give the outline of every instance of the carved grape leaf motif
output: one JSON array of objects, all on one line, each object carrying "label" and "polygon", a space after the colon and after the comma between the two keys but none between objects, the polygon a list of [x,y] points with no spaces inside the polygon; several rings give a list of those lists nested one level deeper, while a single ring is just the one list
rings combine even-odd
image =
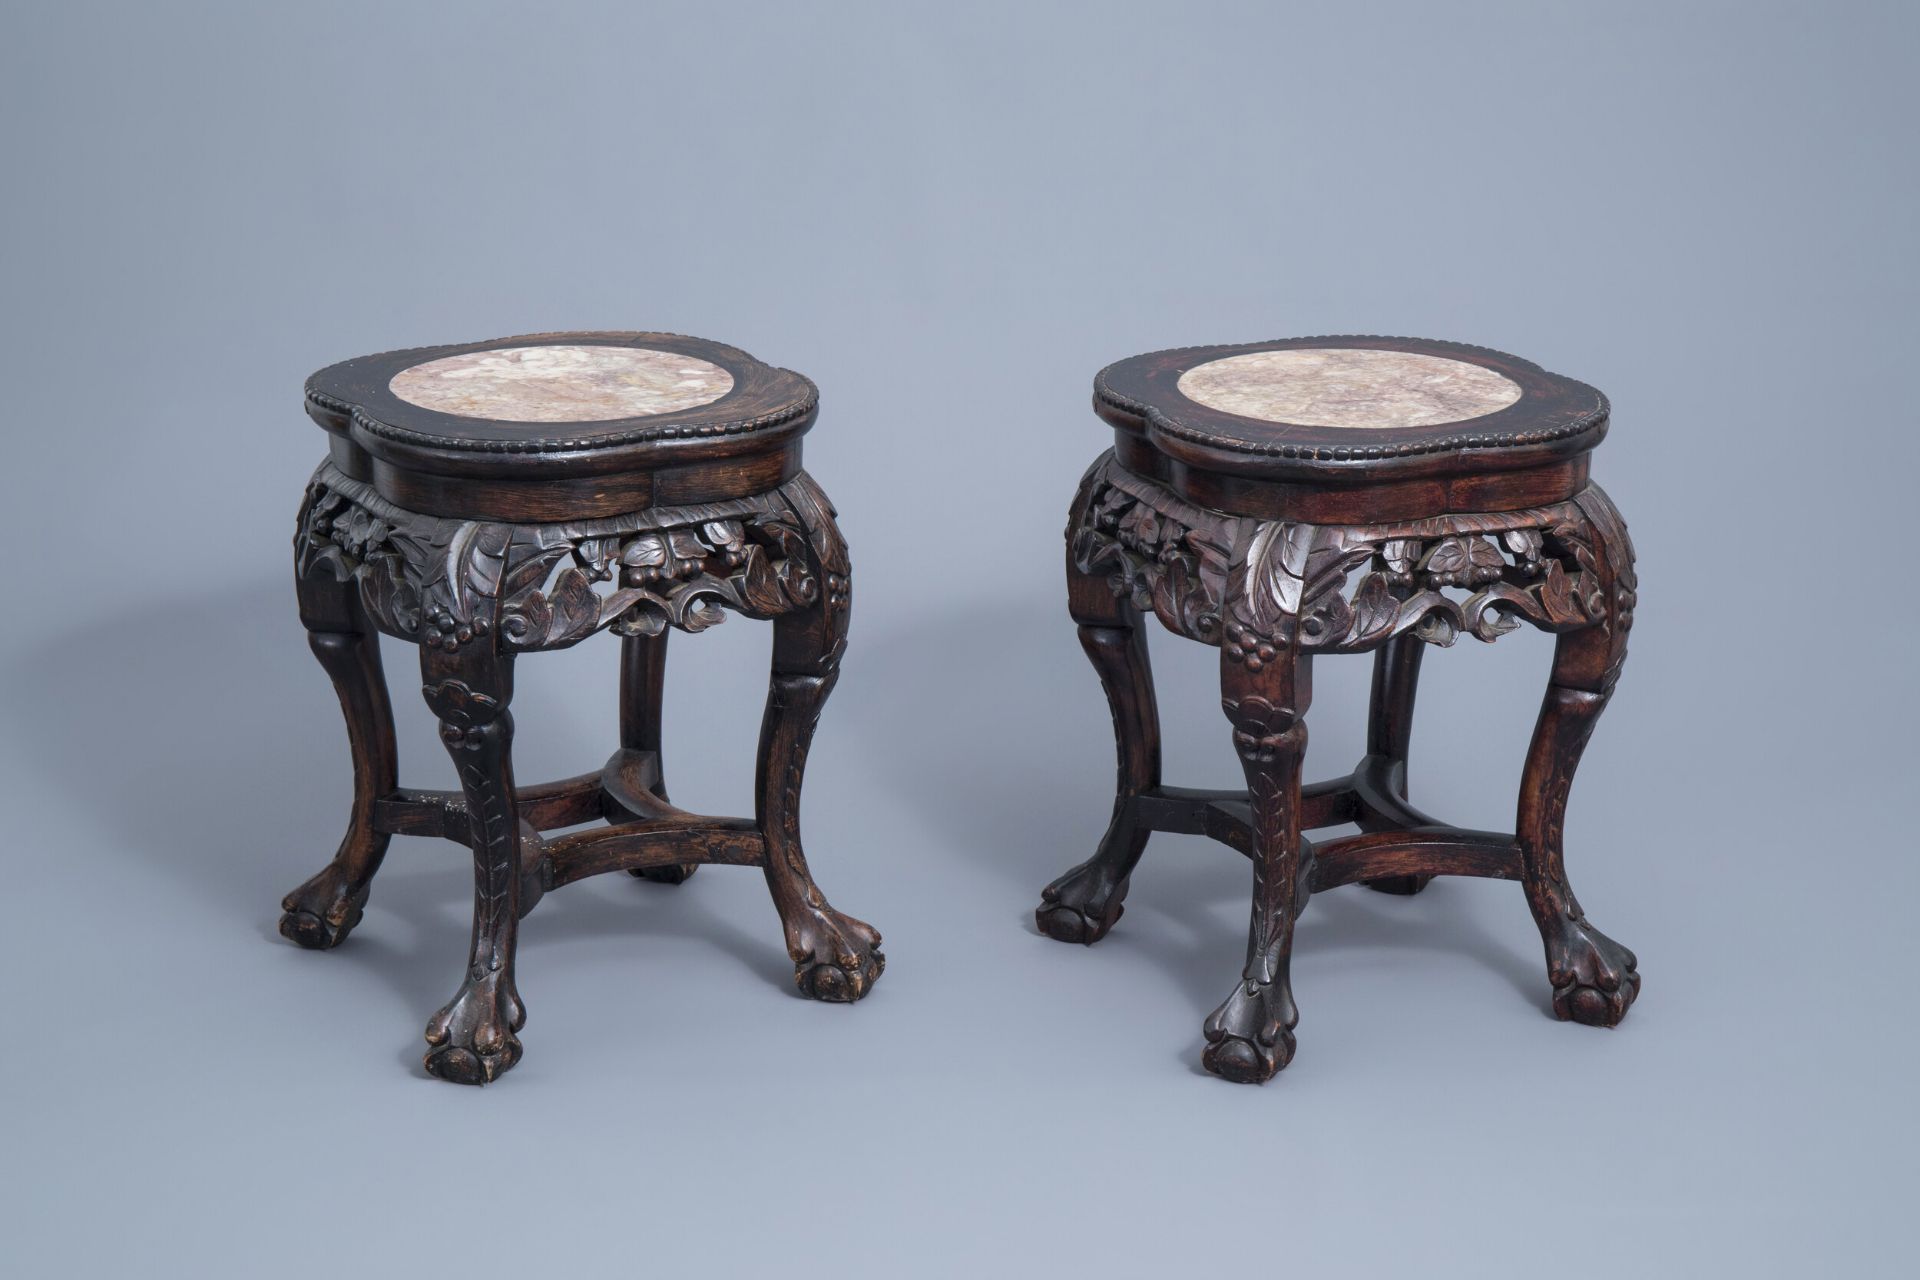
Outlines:
[{"label": "carved grape leaf motif", "polygon": [[679,527],[643,533],[627,543],[620,556],[629,584],[638,586],[658,580],[684,578],[697,571],[711,551],[691,528]]},{"label": "carved grape leaf motif", "polygon": [[749,546],[743,550],[744,564],[739,576],[742,597],[750,609],[761,614],[773,614],[787,606],[787,600],[778,574],[763,547]]},{"label": "carved grape leaf motif", "polygon": [[1380,547],[1380,557],[1386,568],[1389,586],[1407,587],[1413,585],[1413,570],[1420,557],[1421,545],[1417,539],[1387,539]]},{"label": "carved grape leaf motif", "polygon": [[1245,584],[1234,606],[1239,623],[1254,635],[1271,640],[1287,637],[1297,627],[1307,646],[1324,645],[1345,634],[1351,625],[1351,608],[1342,594],[1349,573],[1374,555],[1374,546],[1345,527],[1271,522],[1259,524],[1248,543]]},{"label": "carved grape leaf motif", "polygon": [[1533,528],[1515,528],[1504,531],[1502,538],[1506,546],[1524,570],[1531,574],[1538,572],[1543,543],[1541,532]]},{"label": "carved grape leaf motif", "polygon": [[621,549],[618,537],[605,536],[581,539],[572,550],[577,562],[593,581],[608,581],[613,575],[613,566],[619,559]]},{"label": "carved grape leaf motif", "polygon": [[1353,643],[1367,644],[1392,634],[1399,616],[1400,601],[1392,594],[1386,573],[1371,573],[1364,578],[1351,603],[1352,618],[1350,636]]},{"label": "carved grape leaf motif", "polygon": [[772,521],[759,524],[758,529],[776,562],[776,570],[781,590],[796,608],[809,605],[818,597],[819,585],[811,569],[808,555],[809,539],[799,528],[785,522]]},{"label": "carved grape leaf motif", "polygon": [[1471,586],[1498,580],[1506,566],[1505,560],[1496,546],[1480,536],[1447,536],[1438,541],[1427,554],[1420,567],[1434,586]]},{"label": "carved grape leaf motif", "polygon": [[510,645],[521,648],[558,648],[575,642],[597,631],[602,615],[602,600],[592,589],[590,576],[579,568],[570,566],[561,572],[547,591],[532,590],[513,607],[503,610],[502,634]]},{"label": "carved grape leaf motif", "polygon": [[1250,542],[1247,555],[1246,618],[1258,633],[1273,636],[1300,614],[1305,594],[1307,569],[1315,530],[1312,526],[1269,521],[1260,525]]},{"label": "carved grape leaf motif", "polygon": [[398,554],[380,556],[361,569],[361,599],[377,626],[391,634],[410,636],[417,634],[421,626],[423,607],[419,590],[408,574],[405,563]]},{"label": "carved grape leaf motif", "polygon": [[[1623,634],[1635,603],[1630,559],[1623,567],[1601,562],[1594,540],[1625,543],[1617,515],[1587,509],[1586,499],[1523,511],[1452,514],[1388,526],[1320,526],[1229,517],[1190,508],[1176,496],[1114,464],[1109,456],[1089,474],[1090,495],[1068,528],[1073,563],[1081,573],[1106,572],[1110,588],[1182,633],[1222,645],[1233,659],[1263,666],[1281,643],[1293,640],[1304,650],[1358,651],[1405,632],[1435,645],[1452,645],[1463,631],[1487,642],[1527,622],[1554,632],[1617,620]],[[1210,548],[1210,538],[1229,546],[1245,536],[1245,560],[1229,575],[1228,555]],[[1371,559],[1373,566],[1348,593],[1348,577]],[[1616,570],[1619,584],[1610,598],[1600,585]]]},{"label": "carved grape leaf motif", "polygon": [[[382,629],[432,647],[455,648],[500,628],[502,644],[524,649],[564,647],[604,627],[631,634],[654,634],[670,625],[698,631],[724,620],[727,607],[767,618],[814,604],[822,590],[812,570],[816,557],[840,565],[838,599],[846,596],[846,558],[825,499],[804,475],[771,494],[725,503],[641,513],[662,523],[628,531],[606,520],[588,526],[503,524],[435,518],[396,510],[366,487],[324,466],[311,485],[295,540],[297,572],[332,571],[340,580],[356,579],[368,613]],[[616,585],[602,596],[592,584],[612,580]],[[802,523],[811,517],[824,522],[818,531]]]},{"label": "carved grape leaf motif", "polygon": [[1558,561],[1550,561],[1537,592],[1548,623],[1554,626],[1566,626],[1582,621],[1583,614],[1569,576]]},{"label": "carved grape leaf motif", "polygon": [[1122,537],[1130,541],[1137,547],[1152,550],[1160,537],[1161,523],[1159,516],[1152,508],[1143,503],[1134,503],[1119,520],[1118,529]]}]

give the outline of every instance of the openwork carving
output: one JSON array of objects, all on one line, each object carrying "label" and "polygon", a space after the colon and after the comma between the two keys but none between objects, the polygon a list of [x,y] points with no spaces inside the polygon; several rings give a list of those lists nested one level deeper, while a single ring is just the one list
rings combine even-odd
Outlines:
[{"label": "openwork carving", "polygon": [[1074,566],[1086,574],[1107,573],[1110,588],[1142,611],[1153,611],[1171,630],[1209,644],[1220,644],[1227,569],[1237,522],[1186,502],[1164,489],[1124,470],[1108,456],[1094,466],[1088,500],[1069,533]]},{"label": "openwork carving", "polygon": [[[1107,573],[1110,588],[1182,635],[1222,647],[1256,671],[1292,642],[1310,652],[1368,651],[1403,633],[1446,647],[1464,633],[1488,643],[1525,622],[1552,633],[1606,624],[1609,605],[1595,545],[1594,517],[1581,500],[1511,512],[1453,515],[1420,521],[1364,526],[1321,525],[1227,517],[1192,506],[1160,486],[1127,472],[1109,457],[1098,464],[1090,495],[1073,532],[1073,563],[1085,574]],[[1245,538],[1247,563],[1244,588],[1228,598],[1227,581],[1232,549]],[[1630,624],[1633,583],[1630,568],[1617,584],[1623,627]]]},{"label": "openwork carving", "polygon": [[312,478],[295,539],[296,573],[328,572],[357,585],[369,615],[382,630],[428,647],[452,651],[498,628],[502,647],[510,651],[565,648],[604,628],[628,635],[656,635],[668,627],[695,632],[724,621],[726,608],[757,618],[769,618],[813,604],[822,589],[813,566],[820,559],[835,603],[843,607],[848,587],[843,547],[830,559],[813,547],[800,511],[818,500],[816,488],[802,476],[770,493],[718,503],[654,509],[619,518],[562,524],[516,525],[439,518],[403,511],[328,463]]}]

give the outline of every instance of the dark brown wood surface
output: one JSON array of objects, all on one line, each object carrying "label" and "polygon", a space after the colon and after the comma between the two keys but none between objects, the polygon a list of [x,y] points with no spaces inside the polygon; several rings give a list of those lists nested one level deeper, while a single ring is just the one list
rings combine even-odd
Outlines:
[{"label": "dark brown wood surface", "polygon": [[[1121,447],[1095,461],[1073,502],[1067,534],[1068,607],[1110,702],[1120,761],[1113,815],[1093,856],[1046,887],[1035,918],[1042,933],[1062,941],[1093,944],[1121,918],[1131,876],[1153,830],[1208,834],[1252,859],[1254,884],[1247,957],[1237,985],[1204,1024],[1206,1069],[1235,1082],[1265,1082],[1292,1060],[1297,1013],[1290,987],[1293,922],[1313,893],[1356,882],[1390,893],[1416,893],[1438,874],[1519,880],[1543,941],[1554,1013],[1595,1027],[1616,1025],[1641,989],[1634,954],[1589,923],[1568,883],[1563,847],[1564,811],[1581,753],[1620,676],[1635,603],[1633,549],[1617,509],[1587,477],[1586,459],[1502,469],[1528,443],[1409,455],[1418,467],[1448,467],[1436,509],[1381,500],[1406,488],[1406,457],[1351,460],[1336,480],[1228,460],[1228,444],[1209,445],[1255,504],[1220,511],[1193,501],[1192,475],[1153,431],[1176,369],[1262,345],[1143,356],[1105,370],[1101,380],[1162,398],[1135,402],[1137,423],[1118,422]],[[1419,811],[1408,799],[1409,743],[1423,648],[1450,645],[1463,634],[1488,642],[1524,623],[1558,635],[1554,667],[1521,780],[1514,833],[1461,830]],[[1221,648],[1221,696],[1245,775],[1245,791],[1205,791],[1162,785],[1157,711],[1142,619],[1149,613],[1176,634]],[[1375,653],[1366,755],[1349,776],[1303,786],[1300,775],[1315,655]],[[1549,443],[1549,448],[1591,447],[1605,427],[1605,400],[1592,393],[1602,416]],[[1503,356],[1497,366],[1535,393],[1537,367]],[[1315,842],[1302,832],[1350,822],[1361,834]],[[1480,349],[1420,342],[1390,348],[1447,353]],[[1554,470],[1554,482],[1533,489],[1528,478]],[[1457,505],[1470,492],[1487,505]],[[1312,510],[1314,520],[1274,512]]]}]

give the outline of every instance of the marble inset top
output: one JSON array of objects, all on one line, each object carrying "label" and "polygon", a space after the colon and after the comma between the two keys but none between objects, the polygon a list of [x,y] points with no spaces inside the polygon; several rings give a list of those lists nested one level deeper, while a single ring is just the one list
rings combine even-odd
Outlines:
[{"label": "marble inset top", "polygon": [[389,391],[399,399],[423,408],[452,415],[505,422],[586,422],[652,416],[694,408],[720,399],[734,387],[734,377],[724,368],[696,357],[650,348],[601,345],[540,345],[485,350],[446,357],[404,369],[389,381]]},{"label": "marble inset top", "polygon": [[1510,406],[1522,397],[1522,387],[1498,372],[1473,363],[1422,354],[1377,349],[1291,348],[1249,353],[1208,362],[1188,370],[1178,379],[1177,389],[1189,399],[1210,408],[1258,420],[1338,428],[1392,428],[1425,426],[1479,418]]}]

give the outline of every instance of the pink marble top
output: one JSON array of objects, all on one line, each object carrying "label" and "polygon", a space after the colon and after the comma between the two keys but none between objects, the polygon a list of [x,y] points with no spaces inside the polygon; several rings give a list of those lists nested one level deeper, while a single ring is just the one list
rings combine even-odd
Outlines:
[{"label": "pink marble top", "polygon": [[716,401],[733,389],[733,377],[725,368],[695,357],[649,348],[600,345],[541,345],[477,351],[431,361],[402,370],[390,380],[389,391],[401,400],[439,413],[504,422],[583,422],[651,416],[693,408]]},{"label": "pink marble top", "polygon": [[1519,401],[1522,387],[1498,372],[1476,364],[1423,354],[1373,349],[1295,348],[1251,353],[1215,360],[1187,370],[1177,382],[1178,390],[1190,400],[1216,410],[1265,421],[1356,429],[1424,426],[1480,418]]}]

